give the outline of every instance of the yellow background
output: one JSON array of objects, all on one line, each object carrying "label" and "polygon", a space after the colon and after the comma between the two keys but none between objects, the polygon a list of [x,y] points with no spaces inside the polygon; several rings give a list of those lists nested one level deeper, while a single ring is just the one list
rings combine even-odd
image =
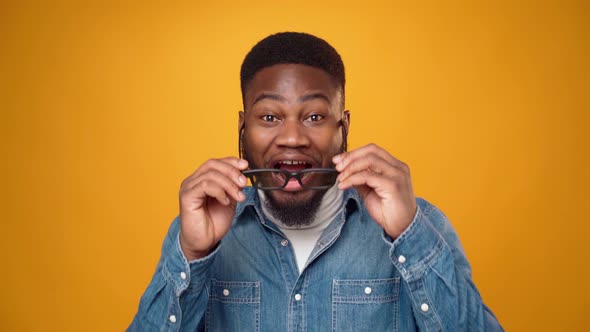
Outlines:
[{"label": "yellow background", "polygon": [[411,166],[416,194],[426,198],[444,210],[459,233],[473,267],[474,278],[485,300],[508,331],[582,331],[590,325],[589,310],[588,227],[588,141],[590,56],[589,43],[590,7],[586,1],[464,1],[362,1],[352,6],[345,1],[191,2],[186,3],[26,2],[0,4],[1,212],[0,331],[121,331],[130,323],[155,267],[166,228],[177,213],[177,193],[180,182],[208,158],[237,154],[237,115],[241,108],[238,69],[245,54],[258,40],[271,33],[287,30],[305,31],[324,37],[340,51],[347,69],[347,106],[351,111],[350,148],[374,141]]}]

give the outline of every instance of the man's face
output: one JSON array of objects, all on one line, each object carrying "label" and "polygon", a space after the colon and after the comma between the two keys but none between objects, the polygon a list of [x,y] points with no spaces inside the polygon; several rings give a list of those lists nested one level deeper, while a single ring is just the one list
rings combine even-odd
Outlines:
[{"label": "man's face", "polygon": [[[306,168],[333,167],[331,158],[342,151],[343,141],[341,123],[347,128],[348,120],[342,108],[342,94],[340,88],[334,84],[329,75],[321,69],[299,64],[279,64],[258,71],[245,90],[245,111],[240,113],[240,125],[245,124],[243,136],[244,156],[250,163],[250,168],[277,168],[294,172]],[[266,193],[276,205],[293,206],[317,198],[318,193],[311,190],[303,190],[296,182],[288,184],[284,190],[275,190]]]}]

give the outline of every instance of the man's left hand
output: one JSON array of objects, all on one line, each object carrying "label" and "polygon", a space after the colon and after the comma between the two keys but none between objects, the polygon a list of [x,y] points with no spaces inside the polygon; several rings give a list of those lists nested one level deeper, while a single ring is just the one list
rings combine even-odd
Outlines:
[{"label": "man's left hand", "polygon": [[412,187],[409,167],[375,144],[370,144],[360,148],[334,156],[333,161],[340,173],[338,177],[338,188],[342,190],[355,187],[362,197],[370,215],[385,231],[391,238],[396,239],[409,226],[413,219],[416,211],[416,202]]}]

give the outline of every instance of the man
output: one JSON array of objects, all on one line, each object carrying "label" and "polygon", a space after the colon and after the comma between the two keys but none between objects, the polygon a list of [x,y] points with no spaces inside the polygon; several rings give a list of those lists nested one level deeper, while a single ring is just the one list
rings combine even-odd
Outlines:
[{"label": "man", "polygon": [[[322,39],[304,33],[279,33],[261,40],[246,56],[241,69],[241,84],[244,110],[239,116],[241,158],[230,157],[208,160],[183,182],[180,189],[180,213],[170,227],[155,274],[140,303],[139,310],[129,330],[193,331],[198,330],[225,331],[493,331],[503,330],[494,316],[484,304],[472,280],[470,267],[456,234],[442,212],[427,202],[414,196],[408,166],[373,143],[346,153],[346,138],[350,123],[349,112],[344,109],[345,76],[343,63],[336,50]],[[247,187],[246,176],[250,178],[255,187]]]}]

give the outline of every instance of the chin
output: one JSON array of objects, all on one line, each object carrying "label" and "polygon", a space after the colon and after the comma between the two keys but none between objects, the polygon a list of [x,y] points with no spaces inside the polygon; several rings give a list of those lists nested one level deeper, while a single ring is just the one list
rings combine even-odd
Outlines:
[{"label": "chin", "polygon": [[292,192],[280,191],[276,190],[268,193],[268,199],[265,203],[274,217],[278,219],[284,224],[288,226],[300,226],[310,224],[314,219],[319,207],[325,191],[309,190],[296,191]]}]

